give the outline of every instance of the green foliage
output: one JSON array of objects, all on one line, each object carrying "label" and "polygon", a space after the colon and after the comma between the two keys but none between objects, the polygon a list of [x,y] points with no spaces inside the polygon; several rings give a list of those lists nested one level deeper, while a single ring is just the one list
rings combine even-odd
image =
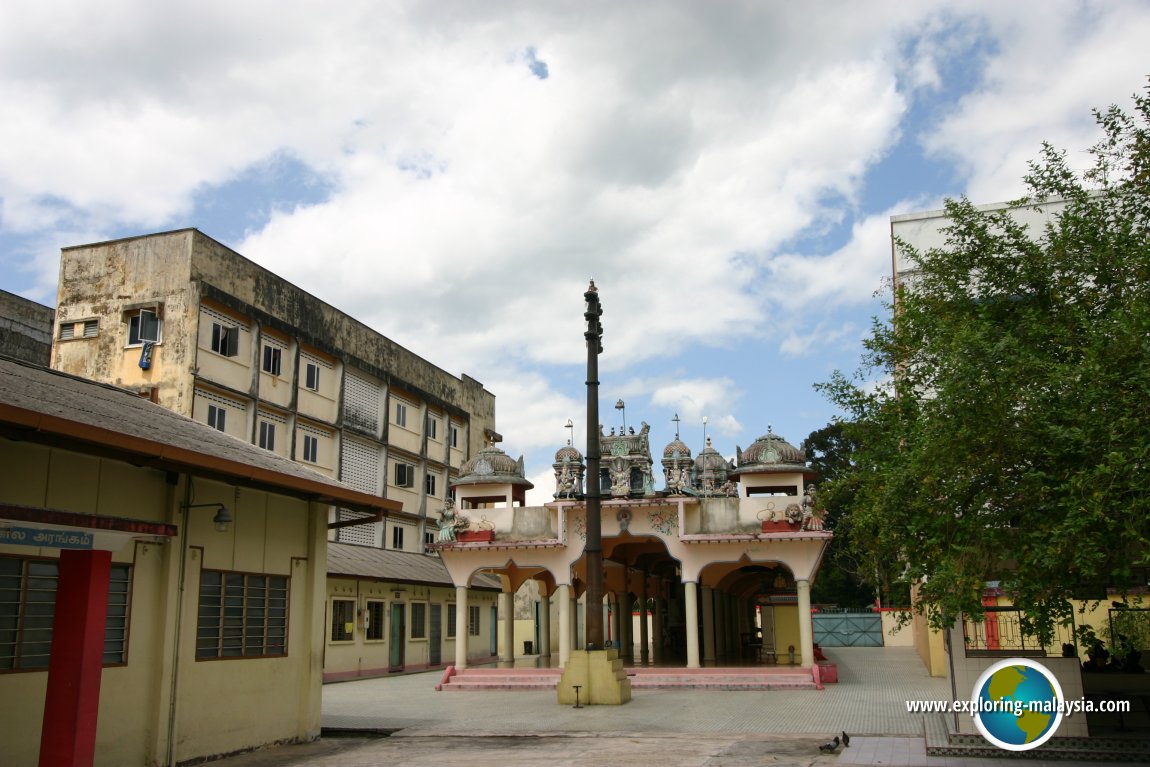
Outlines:
[{"label": "green foliage", "polygon": [[961,612],[981,617],[983,582],[999,578],[1024,614],[1024,628],[1048,642],[1056,624],[1070,620],[1069,598],[1082,586],[1130,587],[1135,566],[1146,563],[1150,526],[1150,208],[1150,98],[1136,96],[1134,117],[1115,107],[1095,114],[1104,138],[1090,150],[1093,166],[1077,173],[1062,154],[1047,144],[1026,178],[1029,196],[1014,207],[1066,204],[1043,230],[1029,229],[1009,210],[981,211],[967,200],[947,201],[946,246],[921,252],[897,242],[915,269],[910,286],[895,286],[890,320],[875,322],[861,371],[852,379],[840,374],[818,388],[849,414],[843,433],[854,442],[853,468],[823,488],[829,493],[852,493],[848,526],[858,571],[878,584],[917,584],[916,605],[936,627],[949,626]]},{"label": "green foliage", "polygon": [[813,587],[811,597],[813,602],[860,609],[875,603],[876,590],[859,573],[861,564],[850,544],[851,536],[848,510],[853,506],[855,486],[848,478],[853,476],[854,464],[853,458],[857,445],[841,422],[835,422],[811,433],[803,443],[808,459],[808,465],[817,472],[817,505],[824,510],[824,526],[835,534]]}]

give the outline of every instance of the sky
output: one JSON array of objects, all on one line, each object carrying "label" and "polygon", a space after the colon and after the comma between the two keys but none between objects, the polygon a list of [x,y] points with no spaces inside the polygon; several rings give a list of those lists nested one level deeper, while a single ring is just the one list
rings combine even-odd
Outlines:
[{"label": "sky", "polygon": [[771,428],[795,445],[838,414],[813,385],[857,370],[873,317],[884,317],[883,289],[890,276],[890,216],[939,208],[947,196],[989,203],[1019,197],[1027,166],[1047,140],[1076,162],[1099,137],[1091,109],[1130,104],[1150,73],[1150,2],[1102,2],[568,2],[171,0],[42,0],[0,5],[0,288],[54,306],[60,247],[188,227],[198,229],[456,375],[467,373],[495,394],[503,450],[525,459],[537,503],[555,490],[550,464],[574,421],[574,445],[585,450],[584,289],[593,277],[604,307],[600,418],[606,428],[649,424],[656,460],[676,429],[696,455],[707,437],[728,458]]}]

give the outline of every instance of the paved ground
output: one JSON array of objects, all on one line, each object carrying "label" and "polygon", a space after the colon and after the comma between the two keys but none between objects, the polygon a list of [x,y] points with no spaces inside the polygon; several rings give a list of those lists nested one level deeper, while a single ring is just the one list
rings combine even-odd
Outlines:
[{"label": "paved ground", "polygon": [[[361,767],[383,765],[494,767],[626,767],[631,764],[664,767],[749,767],[753,765],[799,766],[860,764],[913,765],[924,767],[987,767],[1018,764],[1016,760],[926,757],[921,715],[906,714],[906,700],[951,699],[948,681],[928,677],[916,655],[910,648],[844,648],[826,650],[829,657],[838,662],[840,682],[821,691],[761,691],[749,692],[640,690],[627,705],[575,708],[556,704],[555,692],[434,692],[440,673],[416,674],[326,685],[323,698],[323,727],[395,731],[390,737],[366,738],[327,737],[316,743],[272,749],[216,762],[217,767]],[[833,755],[821,755],[817,747],[844,729],[851,734],[851,746]],[[1027,765],[1042,765],[1042,761],[1029,759]]]}]

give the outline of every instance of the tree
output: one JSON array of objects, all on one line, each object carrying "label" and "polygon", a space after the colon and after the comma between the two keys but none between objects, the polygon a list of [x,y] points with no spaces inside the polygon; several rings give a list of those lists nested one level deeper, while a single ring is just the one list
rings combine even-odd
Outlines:
[{"label": "tree", "polygon": [[811,433],[802,444],[808,458],[808,465],[817,473],[818,493],[818,505],[825,510],[824,525],[835,534],[826,554],[816,582],[812,590],[812,601],[856,608],[863,607],[874,603],[877,590],[859,575],[861,565],[850,544],[851,536],[849,511],[853,506],[856,489],[854,480],[837,481],[853,476],[854,455],[858,447],[856,440],[848,434],[843,422],[834,422]]},{"label": "tree", "polygon": [[839,373],[819,388],[850,415],[844,431],[858,442],[853,469],[831,483],[828,493],[850,484],[854,492],[850,523],[854,552],[879,582],[917,584],[916,606],[937,628],[951,625],[960,612],[981,617],[984,581],[999,579],[1023,614],[1023,629],[1048,642],[1056,624],[1070,620],[1070,597],[1146,584],[1150,516],[1150,97],[1135,95],[1133,116],[1116,107],[1094,113],[1103,137],[1089,152],[1093,164],[1084,172],[1074,171],[1063,153],[1046,144],[1025,178],[1029,194],[1013,206],[1066,205],[1040,232],[1026,229],[1009,210],[979,211],[966,199],[947,202],[946,246],[921,252],[899,242],[916,269],[911,286],[895,287],[890,319],[875,321],[861,369],[853,379]]}]

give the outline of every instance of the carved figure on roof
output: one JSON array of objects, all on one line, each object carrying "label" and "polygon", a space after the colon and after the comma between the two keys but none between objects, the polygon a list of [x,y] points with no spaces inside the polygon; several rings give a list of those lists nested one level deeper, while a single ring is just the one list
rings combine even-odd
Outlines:
[{"label": "carved figure on roof", "polygon": [[796,503],[787,504],[785,511],[785,515],[788,521],[793,524],[799,524],[803,519],[804,513],[802,507]]},{"label": "carved figure on roof", "polygon": [[557,480],[557,484],[555,498],[570,498],[574,493],[574,486],[575,484],[574,477],[568,465],[564,465],[560,471],[560,474]]},{"label": "carved figure on roof", "polygon": [[824,530],[824,525],[821,511],[817,510],[815,501],[816,495],[816,486],[812,484],[807,486],[802,502],[803,513],[802,530],[819,531]]},{"label": "carved figure on roof", "polygon": [[630,493],[630,477],[627,462],[621,457],[618,456],[612,459],[610,470],[611,482],[611,493],[612,497],[627,497]]},{"label": "carved figure on roof", "polygon": [[466,516],[457,514],[453,499],[448,498],[440,514],[438,539],[439,543],[451,543],[456,541],[457,531],[467,529],[470,525],[470,521]]},{"label": "carved figure on roof", "polygon": [[719,493],[727,497],[735,497],[737,494],[737,485],[733,480],[727,479],[722,485],[719,490]]}]

